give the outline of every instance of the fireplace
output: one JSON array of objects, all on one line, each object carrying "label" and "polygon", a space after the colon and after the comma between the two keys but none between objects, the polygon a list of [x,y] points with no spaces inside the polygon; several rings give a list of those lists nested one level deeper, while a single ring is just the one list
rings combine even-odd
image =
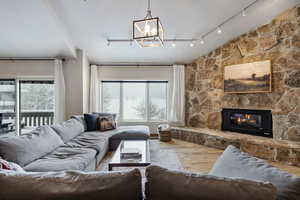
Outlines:
[{"label": "fireplace", "polygon": [[272,114],[270,110],[259,110],[237,109],[230,109],[224,108],[222,111],[222,130],[226,131],[230,131],[243,133],[253,135],[267,137],[273,137],[272,130]]}]

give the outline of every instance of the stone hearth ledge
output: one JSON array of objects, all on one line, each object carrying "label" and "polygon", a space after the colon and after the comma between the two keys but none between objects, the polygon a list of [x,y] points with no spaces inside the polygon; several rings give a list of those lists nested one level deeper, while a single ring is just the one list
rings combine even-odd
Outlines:
[{"label": "stone hearth ledge", "polygon": [[278,140],[270,138],[255,136],[233,132],[226,131],[216,130],[205,128],[178,127],[171,127],[172,138],[194,143],[223,150],[229,145],[233,145],[239,148],[243,151],[257,157],[271,161],[277,162],[281,162],[285,163],[289,165],[300,166],[300,142],[296,142],[284,140]]}]

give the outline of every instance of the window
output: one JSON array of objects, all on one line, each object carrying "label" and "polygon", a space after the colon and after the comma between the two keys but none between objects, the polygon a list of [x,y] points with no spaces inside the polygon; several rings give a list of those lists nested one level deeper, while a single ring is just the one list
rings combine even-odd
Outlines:
[{"label": "window", "polygon": [[0,81],[0,136],[5,134],[9,134],[16,135],[16,81],[14,80],[7,80],[3,79],[1,80]]},{"label": "window", "polygon": [[118,113],[116,114],[120,115],[120,83],[116,82],[106,82],[108,83],[104,83],[102,89],[102,104],[105,105],[102,110],[104,111],[102,112],[113,113]]},{"label": "window", "polygon": [[0,136],[10,134],[17,135],[24,134],[29,132],[36,127],[39,126],[49,124],[47,125],[53,124],[54,114],[54,81],[44,80],[20,80],[16,79],[8,80],[2,79],[0,82]]},{"label": "window", "polygon": [[102,108],[103,112],[107,112],[116,113],[119,115],[119,120],[124,121],[167,121],[167,107],[168,81],[102,81]]},{"label": "window", "polygon": [[146,96],[146,83],[141,83],[143,82],[137,83],[125,83],[127,82],[123,83],[123,119],[124,121],[131,120],[147,120],[147,115]]},{"label": "window", "polygon": [[25,80],[20,82],[20,122],[21,134],[26,133],[38,126],[44,125],[49,124],[47,125],[53,124],[54,110],[54,81],[33,81]]}]

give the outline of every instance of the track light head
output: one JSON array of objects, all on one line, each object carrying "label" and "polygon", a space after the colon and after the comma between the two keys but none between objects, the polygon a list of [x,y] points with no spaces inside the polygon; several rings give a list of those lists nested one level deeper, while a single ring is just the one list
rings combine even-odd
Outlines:
[{"label": "track light head", "polygon": [[222,33],[222,30],[219,26],[217,29],[217,33],[220,34]]},{"label": "track light head", "polygon": [[246,17],[247,14],[246,13],[245,8],[242,12],[242,17]]},{"label": "track light head", "polygon": [[205,43],[203,37],[201,37],[200,44],[204,45],[203,44]]}]

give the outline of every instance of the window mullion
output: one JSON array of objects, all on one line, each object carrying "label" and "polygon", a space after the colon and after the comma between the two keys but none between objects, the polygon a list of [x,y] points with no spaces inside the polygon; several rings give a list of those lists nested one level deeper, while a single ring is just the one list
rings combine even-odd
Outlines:
[{"label": "window mullion", "polygon": [[146,97],[145,100],[146,98],[146,120],[149,121],[150,121],[151,116],[150,115],[150,104],[149,89],[149,83],[146,83],[146,95],[145,93]]},{"label": "window mullion", "polygon": [[15,90],[16,94],[15,101],[16,105],[15,106],[15,113],[16,119],[15,117],[16,129],[16,133],[19,137],[21,134],[21,128],[20,124],[21,122],[20,118],[21,112],[20,113],[21,107],[21,101],[20,96],[21,98],[20,91],[20,81],[19,79],[15,79],[15,88],[16,88]]},{"label": "window mullion", "polygon": [[123,84],[124,83],[120,82],[120,98],[119,102],[120,100],[119,105],[120,103],[119,109],[120,117],[120,121],[124,121],[123,115],[124,117],[123,112],[124,112],[123,105],[124,102],[123,97]]}]

